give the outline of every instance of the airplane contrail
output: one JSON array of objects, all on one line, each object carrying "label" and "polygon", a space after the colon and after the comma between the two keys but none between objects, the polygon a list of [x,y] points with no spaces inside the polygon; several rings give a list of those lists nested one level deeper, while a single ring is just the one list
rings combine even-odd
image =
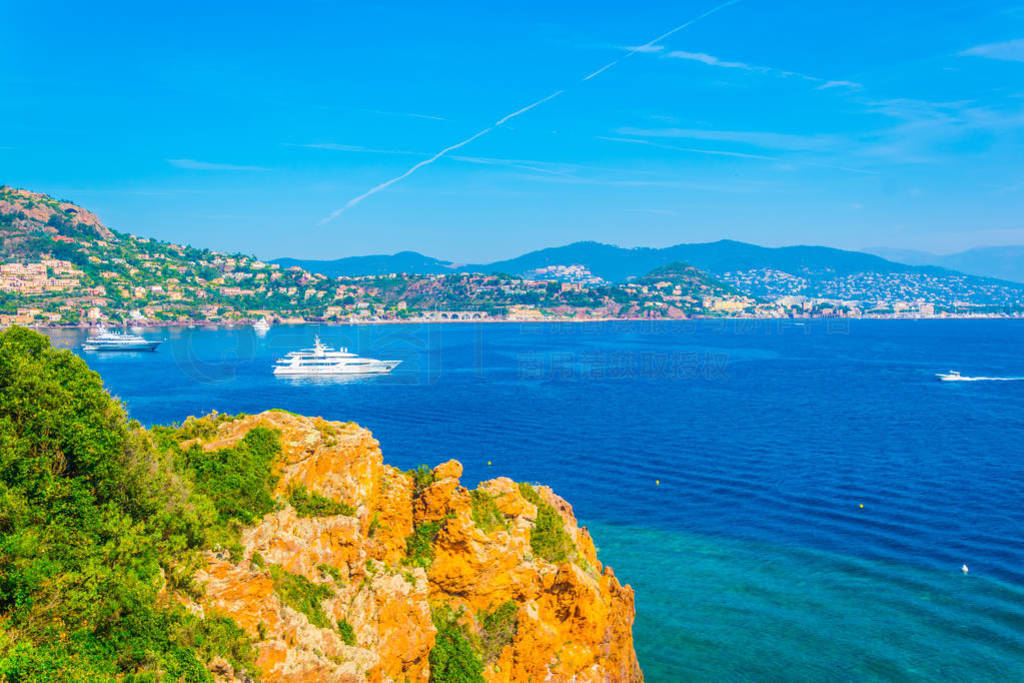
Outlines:
[{"label": "airplane contrail", "polygon": [[343,206],[330,214],[319,222],[320,225],[326,224],[350,208],[366,198],[409,176],[420,168],[436,161],[448,153],[469,143],[487,133],[511,119],[561,94],[564,90],[559,90],[517,111],[507,115],[488,127],[461,141],[443,149],[431,157],[416,164],[402,174],[392,179],[378,185],[366,192],[350,200]]},{"label": "airplane contrail", "polygon": [[[429,158],[419,162],[400,175],[386,181],[351,199],[338,209],[319,221],[318,225],[324,225],[367,198],[408,177],[421,168],[437,161],[452,151],[464,146],[500,126],[509,120],[522,114],[562,94],[565,90],[557,90],[549,95],[503,117],[491,125],[463,140],[443,149]],[[679,31],[719,11],[737,3],[742,0],[729,0],[664,33],[645,44],[631,49],[627,54],[611,62],[582,78],[580,82],[586,82],[637,52],[650,47]]]},{"label": "airplane contrail", "polygon": [[649,42],[631,49],[623,56],[616,59],[583,78],[583,82],[589,80],[635,54],[653,46],[677,32],[717,12],[741,1],[742,0],[729,0],[678,26],[666,32]]}]

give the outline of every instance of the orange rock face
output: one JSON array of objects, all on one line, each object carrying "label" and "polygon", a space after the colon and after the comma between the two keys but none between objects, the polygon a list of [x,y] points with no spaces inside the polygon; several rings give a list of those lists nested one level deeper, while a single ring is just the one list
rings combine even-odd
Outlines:
[{"label": "orange rock face", "polygon": [[55,202],[43,194],[22,189],[8,188],[10,192],[10,199],[0,199],[0,214],[14,214],[21,212],[26,217],[18,223],[23,224],[27,219],[45,225],[44,231],[55,235],[59,230],[44,224],[55,214],[77,226],[91,228],[98,237],[107,240],[116,240],[115,235],[91,212],[81,207],[68,202]]},{"label": "orange rock face", "polygon": [[[204,593],[196,609],[228,615],[251,636],[258,650],[257,663],[264,681],[428,681],[436,632],[430,611],[445,605],[457,611],[460,627],[477,649],[485,680],[642,681],[632,642],[633,592],[599,563],[587,529],[578,526],[570,505],[543,486],[535,489],[543,507],[555,510],[572,545],[565,559],[557,563],[535,556],[531,539],[540,512],[507,477],[484,482],[475,493],[460,486],[461,465],[453,460],[434,468],[431,481],[416,486],[411,475],[384,464],[378,443],[365,428],[272,411],[223,423],[203,447],[213,449],[232,445],[256,425],[278,430],[282,447],[277,488],[282,507],[242,533],[244,557],[235,564],[223,553],[211,553],[196,579]],[[286,501],[288,489],[296,482],[329,499],[351,505],[356,514],[302,518]],[[427,570],[408,561],[406,540],[422,522],[438,528]],[[318,590],[319,612],[311,619],[308,608],[298,610],[283,581],[292,580]],[[487,632],[486,613],[514,602],[514,621],[499,640]],[[231,680],[235,674],[217,660],[208,666],[219,680]]]}]

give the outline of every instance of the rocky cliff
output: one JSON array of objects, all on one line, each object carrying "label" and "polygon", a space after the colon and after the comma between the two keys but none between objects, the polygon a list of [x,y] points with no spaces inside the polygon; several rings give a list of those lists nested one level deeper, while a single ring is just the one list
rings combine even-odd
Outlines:
[{"label": "rocky cliff", "polygon": [[[472,491],[459,484],[463,466],[454,461],[408,473],[384,464],[378,442],[362,427],[272,411],[224,422],[198,443],[210,451],[234,445],[256,426],[280,432],[281,451],[276,494],[284,505],[241,533],[242,550],[210,552],[195,579],[201,590],[188,606],[197,612],[230,616],[255,642],[258,666],[265,681],[459,680],[524,681],[529,680],[642,681],[632,642],[633,591],[597,560],[594,544],[585,528],[577,525],[571,506],[546,487],[518,484],[506,478],[491,479]],[[225,661],[208,665],[217,678],[230,681],[236,675]]]},{"label": "rocky cliff", "polygon": [[118,238],[93,213],[70,202],[56,200],[44,194],[2,185],[0,189],[0,216],[7,219],[6,223],[0,231],[0,237],[21,234],[41,233],[50,236],[71,232],[113,241]]}]

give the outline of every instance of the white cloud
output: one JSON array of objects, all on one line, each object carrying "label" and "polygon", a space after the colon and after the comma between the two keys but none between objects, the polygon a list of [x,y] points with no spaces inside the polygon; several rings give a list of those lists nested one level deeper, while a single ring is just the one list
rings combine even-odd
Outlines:
[{"label": "white cloud", "polygon": [[705,53],[698,53],[682,51],[673,51],[668,54],[667,57],[696,61],[712,66],[716,66],[726,68],[737,68],[745,70],[768,71],[763,67],[756,67],[740,62],[724,61]]},{"label": "white cloud", "polygon": [[[798,144],[797,139],[801,137],[783,134],[728,131],[698,131],[683,129],[671,129],[656,131],[631,128],[620,128],[619,132],[625,135],[645,135],[667,137],[686,137],[753,144],[757,146],[771,146],[788,151],[811,151],[830,152],[835,150],[817,149],[810,144],[809,140],[820,140],[823,146],[842,147],[844,143],[842,139],[829,136],[811,136]],[[800,158],[793,163],[786,163],[782,157],[731,151],[676,146],[639,138],[625,138],[596,136],[603,140],[644,145],[662,149],[693,153],[760,160],[777,162],[775,169],[790,171],[805,166],[821,167],[853,173],[875,175],[874,171]]]},{"label": "white cloud", "polygon": [[[667,145],[640,138],[624,138],[604,136],[595,136],[599,139],[608,141],[644,145],[662,149],[711,155],[765,160],[774,161],[780,161],[777,157],[728,151],[681,147],[673,145]],[[634,129],[622,129],[627,131]]]},{"label": "white cloud", "polygon": [[861,84],[846,80],[830,80],[817,87],[818,90],[823,90],[838,87],[842,87],[854,89],[859,89],[863,87]]},{"label": "white cloud", "polygon": [[296,146],[305,148],[335,151],[365,153],[405,155],[426,156],[428,155],[404,150],[390,150],[364,147],[364,146],[333,143],[312,143],[308,144],[301,144]]},{"label": "white cloud", "polygon": [[959,56],[975,56],[999,60],[1024,62],[1024,38],[997,43],[986,44],[973,47],[958,53]]},{"label": "white cloud", "polygon": [[655,53],[664,50],[663,46],[657,45],[649,45],[633,46],[622,48],[632,53]]},{"label": "white cloud", "polygon": [[620,135],[643,137],[678,138],[732,142],[766,148],[796,151],[819,150],[831,147],[835,142],[834,137],[823,135],[801,135],[766,132],[672,128],[654,129],[641,129],[625,127],[617,130]]},{"label": "white cloud", "polygon": [[178,168],[193,170],[218,170],[251,171],[261,171],[270,170],[264,167],[243,165],[216,163],[207,162],[190,159],[167,159],[168,163]]},{"label": "white cloud", "polygon": [[383,110],[367,109],[365,111],[382,115],[404,117],[423,119],[442,121],[447,121],[448,119],[444,117],[435,115],[410,112],[396,112]]},{"label": "white cloud", "polygon": [[[872,157],[898,163],[934,163],[948,155],[951,144],[973,139],[983,139],[995,136],[1005,136],[1020,129],[1024,124],[1024,108],[996,108],[979,105],[973,101],[950,102],[935,102],[903,98],[866,103],[870,111],[896,120],[897,124],[861,136],[861,145],[851,151],[857,155],[868,158]],[[978,146],[975,154],[983,154],[986,146]]]},{"label": "white cloud", "polygon": [[828,80],[805,74],[766,66],[752,65],[744,62],[724,60],[709,54],[700,52],[672,51],[666,55],[667,57],[698,62],[710,66],[743,70],[783,78],[796,78],[812,83],[820,84],[817,89],[821,90],[838,87],[857,89],[862,88],[860,84],[846,80]]}]

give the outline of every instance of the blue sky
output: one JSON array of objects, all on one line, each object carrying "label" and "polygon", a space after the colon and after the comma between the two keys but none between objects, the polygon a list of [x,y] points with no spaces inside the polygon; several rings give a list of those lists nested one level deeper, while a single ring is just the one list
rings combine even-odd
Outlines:
[{"label": "blue sky", "polygon": [[[805,243],[851,248],[890,246],[947,252],[980,245],[1024,243],[1024,2],[735,2],[652,44],[651,40],[717,7],[714,2],[345,3],[328,1],[283,3],[0,2],[0,94],[0,181],[80,202],[116,229],[203,246],[277,256],[324,258],[412,249],[462,262],[487,261],[586,238],[634,247],[731,238],[769,245]],[[347,203],[512,113],[560,92],[325,221]]]}]

